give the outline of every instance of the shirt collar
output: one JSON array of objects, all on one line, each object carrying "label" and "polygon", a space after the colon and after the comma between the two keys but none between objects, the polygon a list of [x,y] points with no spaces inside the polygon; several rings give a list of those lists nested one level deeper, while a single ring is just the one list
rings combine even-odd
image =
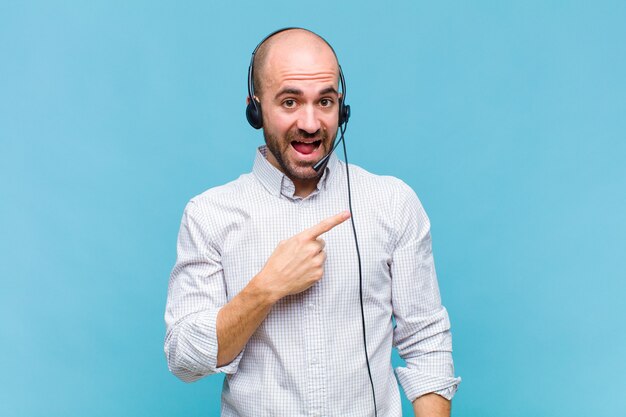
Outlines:
[{"label": "shirt collar", "polygon": [[[268,150],[267,146],[263,145],[258,148],[256,154],[253,169],[253,173],[265,188],[273,195],[280,197],[281,194],[291,199],[295,199],[300,198],[294,196],[295,190],[295,186],[291,180],[284,174],[270,163],[266,158]],[[328,160],[321,177],[313,194],[326,189],[329,180],[338,167],[338,158],[333,152]]]}]

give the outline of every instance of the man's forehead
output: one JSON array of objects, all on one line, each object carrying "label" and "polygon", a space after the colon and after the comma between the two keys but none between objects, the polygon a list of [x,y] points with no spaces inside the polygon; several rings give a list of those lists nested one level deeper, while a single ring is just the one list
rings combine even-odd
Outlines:
[{"label": "man's forehead", "polygon": [[328,68],[296,68],[281,64],[279,67],[269,68],[266,73],[265,82],[268,88],[279,90],[290,89],[294,90],[296,89],[305,91],[309,93],[317,93],[322,90],[334,89],[338,84],[338,77],[337,72],[332,66]]}]

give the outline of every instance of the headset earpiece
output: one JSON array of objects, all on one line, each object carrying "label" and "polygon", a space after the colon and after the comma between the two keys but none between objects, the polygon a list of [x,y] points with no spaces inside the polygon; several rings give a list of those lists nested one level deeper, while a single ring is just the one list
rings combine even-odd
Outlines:
[{"label": "headset earpiece", "polygon": [[252,127],[256,129],[260,129],[263,125],[263,121],[261,107],[260,103],[258,102],[256,98],[250,97],[247,105],[246,112],[246,117],[249,123]]},{"label": "headset earpiece", "polygon": [[338,124],[340,127],[346,123],[348,122],[350,115],[350,106],[348,105],[344,105],[343,100],[343,98],[339,98],[339,111]]}]

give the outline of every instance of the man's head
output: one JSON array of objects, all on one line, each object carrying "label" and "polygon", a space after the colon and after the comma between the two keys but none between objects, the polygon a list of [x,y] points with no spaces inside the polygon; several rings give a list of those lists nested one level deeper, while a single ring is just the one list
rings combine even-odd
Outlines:
[{"label": "man's head", "polygon": [[257,50],[254,58],[253,77],[255,97],[261,105],[264,136],[269,149],[268,160],[293,180],[296,185],[316,182],[319,174],[311,167],[329,151],[337,133],[340,98],[338,91],[339,79],[339,67],[334,52],[324,40],[314,33],[301,29],[290,29],[276,34],[265,41]]}]

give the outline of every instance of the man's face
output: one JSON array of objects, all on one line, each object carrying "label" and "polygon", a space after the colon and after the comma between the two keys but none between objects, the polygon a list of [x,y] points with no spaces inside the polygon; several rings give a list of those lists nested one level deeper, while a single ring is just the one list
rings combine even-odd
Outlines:
[{"label": "man's face", "polygon": [[306,39],[298,44],[290,43],[282,43],[272,46],[263,74],[261,100],[264,136],[269,150],[268,160],[296,183],[305,184],[318,181],[319,174],[311,167],[329,152],[337,132],[338,122],[339,96],[337,91],[338,81],[338,67],[333,52],[325,45],[320,45],[317,39],[307,41],[315,44],[308,46]]}]

